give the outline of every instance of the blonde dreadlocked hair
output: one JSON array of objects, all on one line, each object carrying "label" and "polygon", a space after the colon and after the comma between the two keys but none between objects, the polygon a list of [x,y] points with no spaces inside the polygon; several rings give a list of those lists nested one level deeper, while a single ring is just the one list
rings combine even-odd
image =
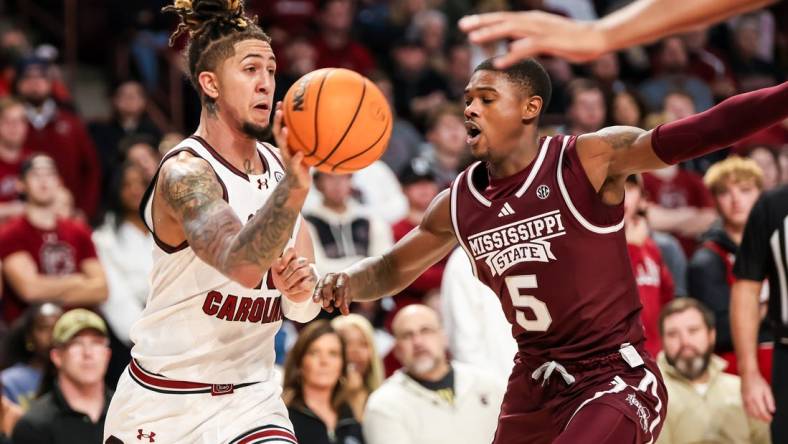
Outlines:
[{"label": "blonde dreadlocked hair", "polygon": [[162,12],[174,12],[180,17],[180,23],[169,39],[170,47],[181,34],[188,33],[189,41],[186,51],[190,80],[206,105],[210,106],[214,103],[211,98],[203,94],[198,79],[199,73],[205,71],[214,71],[220,62],[234,55],[234,44],[244,40],[255,39],[270,43],[272,39],[256,24],[257,16],[249,17],[245,15],[243,0],[174,0],[174,4],[162,8]]}]

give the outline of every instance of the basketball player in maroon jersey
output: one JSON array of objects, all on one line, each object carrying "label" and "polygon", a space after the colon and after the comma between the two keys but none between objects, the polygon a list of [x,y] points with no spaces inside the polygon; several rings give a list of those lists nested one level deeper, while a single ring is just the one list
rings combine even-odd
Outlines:
[{"label": "basketball player in maroon jersey", "polygon": [[476,68],[465,91],[467,140],[477,161],[457,177],[450,188],[436,197],[419,226],[403,238],[388,253],[359,262],[342,273],[326,275],[317,286],[315,296],[329,312],[337,307],[345,314],[351,301],[373,300],[401,290],[459,243],[469,256],[475,275],[498,294],[519,348],[500,416],[494,443],[653,443],[660,432],[667,405],[665,388],[653,359],[644,350],[639,298],[628,258],[623,225],[624,182],[629,174],[660,168],[716,150],[788,116],[788,83],[733,97],[706,112],[647,131],[632,127],[612,127],[580,136],[537,137],[538,120],[551,95],[549,76],[535,60],[527,59],[501,71],[489,59]]}]

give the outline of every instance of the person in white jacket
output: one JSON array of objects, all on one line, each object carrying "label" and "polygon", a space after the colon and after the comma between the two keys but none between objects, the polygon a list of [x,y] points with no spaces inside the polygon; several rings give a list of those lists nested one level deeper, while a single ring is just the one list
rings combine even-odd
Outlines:
[{"label": "person in white jacket", "polygon": [[393,245],[393,237],[390,225],[376,214],[353,198],[352,175],[334,175],[316,172],[314,177],[315,185],[321,196],[321,203],[303,212],[308,225],[311,237],[314,241],[315,264],[320,274],[338,271],[366,257],[380,255]]},{"label": "person in white jacket", "polygon": [[437,313],[426,305],[414,304],[404,308],[393,318],[392,329],[396,340],[395,354],[403,366],[379,388],[371,394],[366,407],[363,429],[366,444],[395,444],[489,443],[493,439],[505,387],[504,380],[469,365],[456,362],[449,362],[446,356],[447,340]]},{"label": "person in white jacket", "polygon": [[505,318],[497,295],[473,276],[469,259],[462,249],[457,248],[449,257],[444,273],[441,288],[441,314],[445,331],[449,339],[449,350],[456,361],[472,365],[495,374],[503,380],[507,380],[512,370],[515,355],[517,351],[517,345],[511,334],[511,326]]}]

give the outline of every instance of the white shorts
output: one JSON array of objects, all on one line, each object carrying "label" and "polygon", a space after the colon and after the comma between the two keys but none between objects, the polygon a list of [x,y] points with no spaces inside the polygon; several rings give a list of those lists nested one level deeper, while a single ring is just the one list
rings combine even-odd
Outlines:
[{"label": "white shorts", "polygon": [[297,444],[292,425],[281,397],[281,387],[274,380],[237,386],[202,384],[170,380],[147,372],[132,363],[122,375],[110,404],[105,422],[104,442],[108,444],[159,443],[251,444],[259,442]]}]

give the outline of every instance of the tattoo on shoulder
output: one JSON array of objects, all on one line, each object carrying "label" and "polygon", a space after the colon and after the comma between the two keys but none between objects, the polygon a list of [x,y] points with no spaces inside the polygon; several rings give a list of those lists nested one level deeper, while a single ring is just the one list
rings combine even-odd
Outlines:
[{"label": "tattoo on shoulder", "polygon": [[605,141],[611,145],[616,150],[624,149],[632,145],[644,131],[643,129],[632,127],[614,127],[599,131],[603,136]]},{"label": "tattoo on shoulder", "polygon": [[223,195],[222,187],[217,181],[213,172],[209,166],[203,162],[195,159],[189,159],[181,161],[177,161],[163,170],[161,187],[162,195],[169,206],[184,219],[190,219],[195,215],[200,213],[205,207],[214,203],[217,199],[221,200]]},{"label": "tattoo on shoulder", "polygon": [[223,189],[209,165],[199,160],[184,160],[172,165],[163,171],[161,187],[162,196],[182,222],[182,228],[190,245],[196,254],[224,273],[229,275],[240,266],[256,265],[261,267],[261,275],[282,252],[291,235],[299,210],[288,205],[292,184],[287,176],[277,186],[262,208],[243,225],[233,210],[223,199]]}]

